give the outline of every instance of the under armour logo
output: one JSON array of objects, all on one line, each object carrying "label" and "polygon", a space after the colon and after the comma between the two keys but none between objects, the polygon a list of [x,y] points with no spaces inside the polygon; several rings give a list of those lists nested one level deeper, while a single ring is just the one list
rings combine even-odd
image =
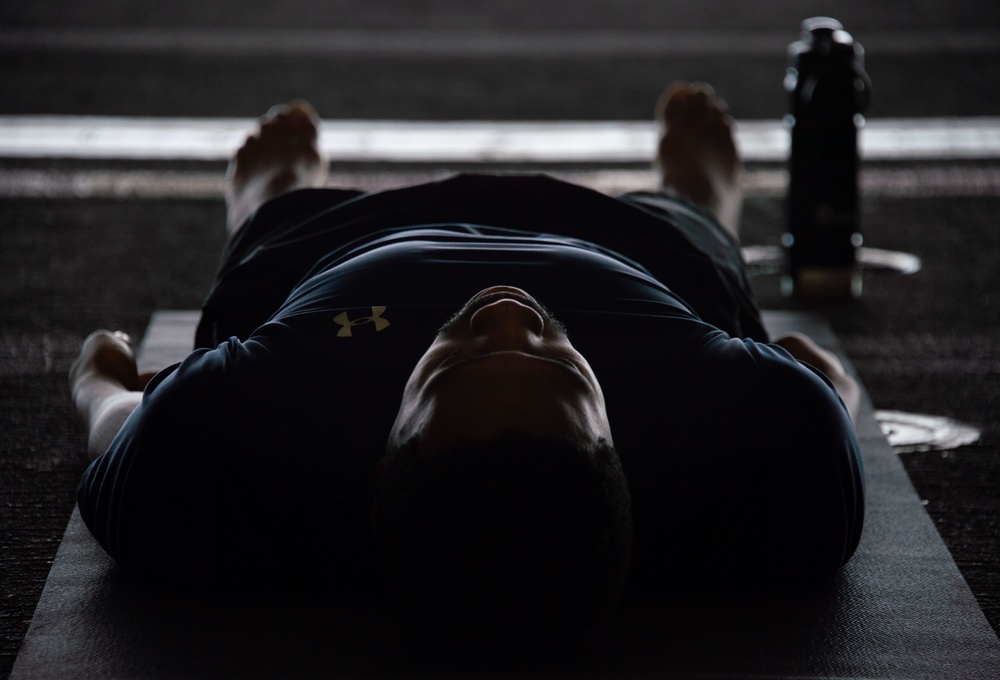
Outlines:
[{"label": "under armour logo", "polygon": [[357,319],[351,320],[346,312],[343,312],[334,317],[333,321],[342,327],[337,333],[337,337],[352,337],[352,327],[372,323],[375,325],[375,331],[380,332],[390,325],[390,322],[381,316],[386,311],[386,306],[373,306],[371,316],[363,317]]}]

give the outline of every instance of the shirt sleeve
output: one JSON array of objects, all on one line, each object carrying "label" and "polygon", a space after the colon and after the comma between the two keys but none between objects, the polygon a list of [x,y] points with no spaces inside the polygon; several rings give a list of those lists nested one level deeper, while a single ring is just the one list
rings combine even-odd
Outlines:
[{"label": "shirt sleeve", "polygon": [[[369,526],[374,469],[356,437],[351,438],[354,395],[348,390],[333,391],[314,361],[293,351],[291,360],[276,357],[266,336],[243,341],[233,338],[214,349],[194,351],[185,361],[160,373],[147,387],[140,405],[130,416],[108,450],[88,467],[78,487],[78,502],[83,519],[97,540],[123,567],[156,581],[215,586],[220,583],[307,582],[311,573],[324,573],[323,583],[359,583],[372,573]],[[385,441],[377,431],[369,438]]]},{"label": "shirt sleeve", "polygon": [[814,580],[825,576],[847,563],[860,541],[864,515],[864,476],[860,445],[850,416],[829,380],[819,371],[794,359],[785,349],[748,340],[722,340],[714,350],[729,356],[721,363],[729,378],[724,387],[734,401],[729,405],[731,434],[742,441],[733,443],[742,454],[730,462],[731,502],[724,523],[735,554],[743,555],[749,571],[786,580]]},{"label": "shirt sleeve", "polygon": [[200,482],[198,472],[191,469],[193,461],[206,461],[218,449],[220,436],[224,426],[220,419],[220,404],[224,403],[223,379],[236,347],[223,345],[215,350],[197,350],[179,364],[163,370],[147,385],[141,402],[126,421],[108,449],[87,468],[79,484],[77,499],[82,518],[101,546],[123,566],[138,567],[144,560],[143,553],[149,551],[150,538],[142,533],[154,530],[171,516],[181,520],[184,497],[190,500],[201,491],[191,488],[190,482]]},{"label": "shirt sleeve", "polygon": [[735,584],[814,582],[824,579],[848,561],[859,543],[864,515],[864,481],[860,447],[848,413],[831,385],[822,375],[797,361],[782,348],[729,337],[720,331],[708,335],[690,361],[665,379],[662,399],[655,402],[662,420],[644,446],[657,446],[651,463],[643,456],[642,475],[629,477],[634,488],[636,551],[633,569],[642,571],[639,581],[663,588],[676,583]]}]

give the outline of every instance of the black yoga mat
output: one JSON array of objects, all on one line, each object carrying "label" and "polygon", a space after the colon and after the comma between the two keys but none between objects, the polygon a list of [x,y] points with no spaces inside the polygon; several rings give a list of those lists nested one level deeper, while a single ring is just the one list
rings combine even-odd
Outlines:
[{"label": "black yoga mat", "polygon": [[[857,555],[826,589],[742,597],[731,595],[668,607],[635,608],[622,613],[614,634],[617,651],[613,660],[592,671],[602,677],[628,674],[695,677],[936,678],[1000,678],[1000,644],[920,502],[902,466],[879,429],[866,396],[859,425],[868,481],[867,523]],[[400,670],[387,655],[390,633],[384,616],[375,609],[329,609],[301,602],[209,602],[196,597],[165,596],[128,580],[96,544],[74,512],[10,678],[16,680],[75,677],[137,678],[214,677],[333,677],[395,674]],[[162,312],[154,315],[141,350],[141,367],[158,367],[182,357],[190,346],[196,312]],[[764,314],[772,334],[798,329],[835,351],[838,343],[826,323],[814,316],[785,312]]]}]

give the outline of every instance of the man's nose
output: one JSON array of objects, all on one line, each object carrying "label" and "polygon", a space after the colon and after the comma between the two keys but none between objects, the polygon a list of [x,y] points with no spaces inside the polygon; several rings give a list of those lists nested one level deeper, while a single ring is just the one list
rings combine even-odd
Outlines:
[{"label": "man's nose", "polygon": [[504,299],[485,306],[475,312],[470,320],[473,333],[484,342],[483,349],[491,351],[516,350],[529,348],[538,342],[544,332],[544,321],[540,314],[530,307],[515,300]]}]

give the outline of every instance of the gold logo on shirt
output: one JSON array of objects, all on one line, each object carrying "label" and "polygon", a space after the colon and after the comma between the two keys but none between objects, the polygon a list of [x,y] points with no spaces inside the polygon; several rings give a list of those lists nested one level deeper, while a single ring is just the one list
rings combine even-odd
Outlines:
[{"label": "gold logo on shirt", "polygon": [[362,317],[354,320],[350,319],[347,312],[343,312],[334,317],[333,321],[341,327],[337,333],[337,337],[352,337],[352,328],[358,326],[370,323],[374,324],[376,332],[380,332],[389,326],[390,322],[381,316],[386,311],[386,306],[373,306],[371,316]]}]

